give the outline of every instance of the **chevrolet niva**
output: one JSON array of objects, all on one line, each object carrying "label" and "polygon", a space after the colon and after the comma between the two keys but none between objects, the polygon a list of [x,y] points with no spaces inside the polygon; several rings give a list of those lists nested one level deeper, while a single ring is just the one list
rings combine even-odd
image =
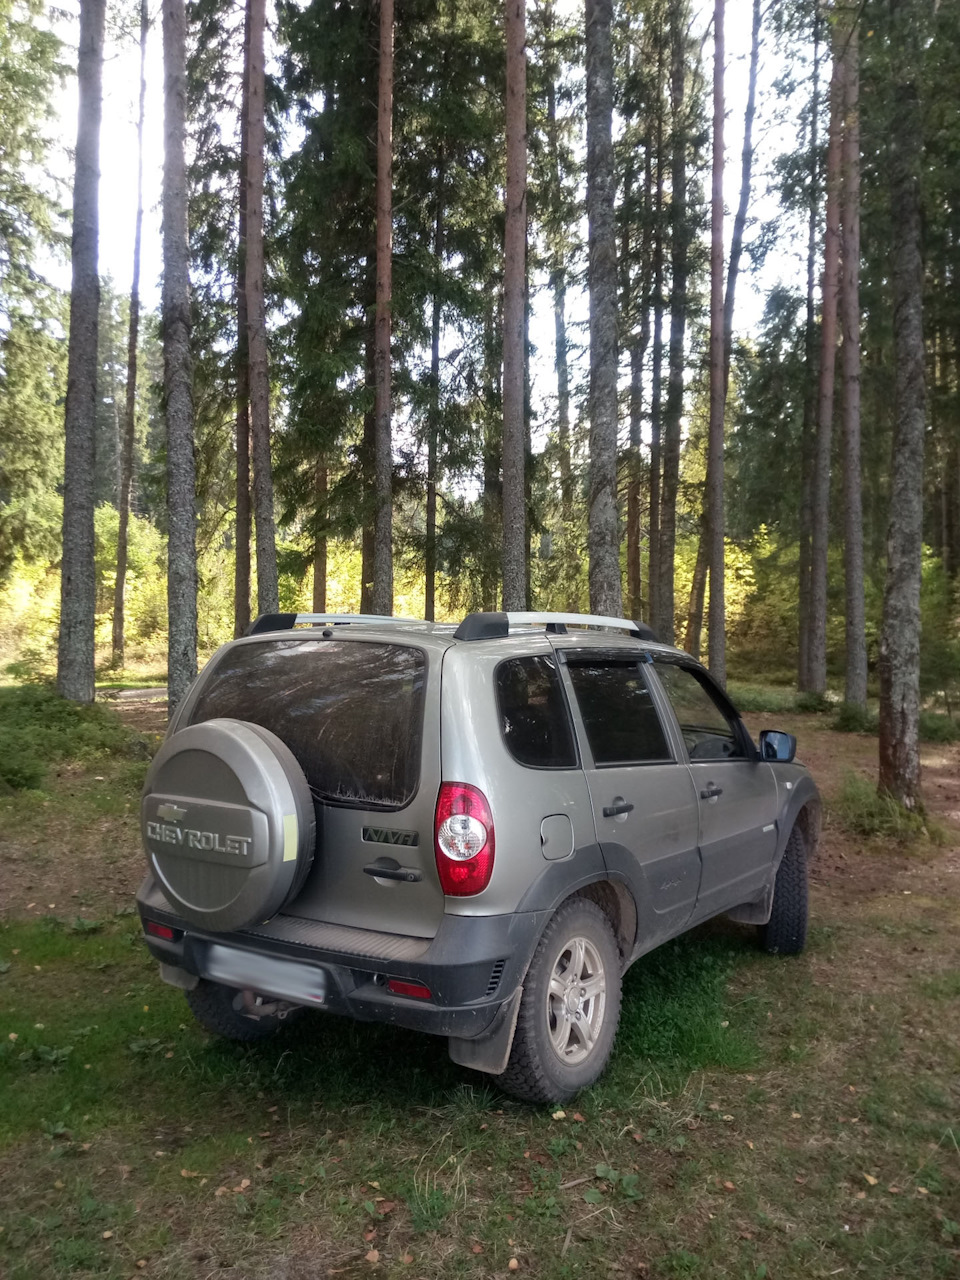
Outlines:
[{"label": "chevrolet niva", "polygon": [[505,1091],[531,1101],[564,1101],[599,1078],[610,1056],[619,1018],[623,973],[638,957],[718,913],[755,926],[767,951],[794,954],[805,945],[808,859],[815,852],[820,826],[820,798],[789,734],[764,730],[756,746],[730,700],[701,664],[630,620],[550,613],[477,613],[455,626],[366,616],[276,614],[260,617],[245,636],[220,648],[179,705],[146,780],[141,825],[150,869],[137,895],[145,940],[166,981],[183,989],[195,1017],[211,1032],[241,1041],[273,1034],[295,1011],[317,1009],[446,1036],[453,1061],[494,1076]]}]

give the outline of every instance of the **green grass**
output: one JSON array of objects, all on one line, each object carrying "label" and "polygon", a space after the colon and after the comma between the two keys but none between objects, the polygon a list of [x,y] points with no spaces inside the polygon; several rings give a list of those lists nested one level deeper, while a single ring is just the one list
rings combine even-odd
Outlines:
[{"label": "green grass", "polygon": [[948,835],[939,823],[920,813],[907,810],[891,795],[878,792],[875,782],[849,771],[844,777],[839,792],[829,803],[828,812],[848,833],[869,838],[891,839],[907,845],[920,839],[943,845]]},{"label": "green grass", "polygon": [[49,685],[33,684],[0,689],[0,791],[38,789],[43,785],[49,765],[62,760],[87,761],[109,756],[128,755],[146,759],[148,752],[141,739],[124,726],[112,710],[97,704],[84,705],[61,699]]},{"label": "green grass", "polygon": [[96,929],[54,919],[7,925],[0,934],[0,1270],[12,1280],[59,1280],[89,1274],[120,1280],[146,1260],[145,1274],[173,1280],[220,1271],[253,1280],[272,1275],[475,1277],[506,1273],[508,1261],[545,1280],[625,1274],[805,1278],[838,1272],[937,1279],[951,1275],[950,1199],[960,1191],[960,1164],[950,1135],[958,1100],[943,1012],[956,990],[957,968],[894,991],[849,990],[844,976],[878,926],[887,922],[884,957],[915,947],[921,921],[925,949],[947,943],[945,919],[930,911],[917,918],[883,917],[856,930],[818,927],[808,957],[781,961],[757,953],[749,930],[715,923],[638,961],[626,978],[620,1036],[609,1071],[600,1083],[563,1109],[526,1107],[499,1094],[491,1081],[450,1064],[442,1040],[311,1014],[267,1042],[245,1047],[214,1041],[192,1023],[181,993],[160,983],[130,918],[101,919]]}]

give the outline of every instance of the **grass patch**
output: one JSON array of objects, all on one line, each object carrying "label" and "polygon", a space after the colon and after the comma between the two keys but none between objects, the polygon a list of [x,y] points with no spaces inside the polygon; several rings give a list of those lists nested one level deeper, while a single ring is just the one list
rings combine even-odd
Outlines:
[{"label": "grass patch", "polygon": [[[936,989],[905,976],[902,995],[851,990],[846,978],[869,933],[821,928],[813,940],[814,982],[808,958],[780,961],[758,955],[748,930],[714,923],[635,964],[626,980],[621,1032],[611,1069],[599,1084],[564,1109],[526,1107],[503,1097],[489,1080],[452,1066],[441,1040],[321,1015],[307,1016],[270,1041],[242,1047],[207,1038],[189,1017],[181,993],[161,984],[130,919],[100,919],[95,930],[52,918],[0,928],[0,1271],[12,1280],[65,1280],[85,1273],[116,1280],[138,1273],[174,1280],[215,1273],[244,1280],[336,1274],[466,1280],[507,1273],[510,1258],[539,1280],[589,1280],[608,1275],[776,1277],[788,1280],[848,1272],[943,1280],[950,1274],[950,1200],[960,1185],[949,1129],[955,1089],[943,1010],[955,970]],[[909,918],[897,917],[902,933],[885,940],[885,968],[897,972],[895,948],[909,954],[920,937]],[[942,924],[921,912],[926,946]],[[911,1036],[895,1034],[909,1012]]]},{"label": "grass patch", "polygon": [[792,714],[797,710],[797,696],[794,689],[730,681],[727,686],[727,692],[738,710],[744,713]]},{"label": "grass patch", "polygon": [[875,784],[861,775],[849,772],[844,777],[839,793],[829,804],[829,812],[845,830],[853,834],[869,838],[875,837],[892,839],[905,844],[921,839],[930,839],[935,843],[942,843],[942,833],[939,825],[926,820],[922,814],[905,809],[891,795],[878,792]]},{"label": "grass patch", "polygon": [[873,734],[878,733],[879,721],[878,714],[868,708],[844,702],[837,708],[830,727],[839,732]]},{"label": "grass patch", "polygon": [[63,760],[88,761],[102,757],[124,755],[146,758],[149,752],[141,739],[124,726],[112,710],[97,704],[79,704],[62,699],[50,686],[35,684],[0,689],[0,790],[36,789],[43,785],[48,765]]}]

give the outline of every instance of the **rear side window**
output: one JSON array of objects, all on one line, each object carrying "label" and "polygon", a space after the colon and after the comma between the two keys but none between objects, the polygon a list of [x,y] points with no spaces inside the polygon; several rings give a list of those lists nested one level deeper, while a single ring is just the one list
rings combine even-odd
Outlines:
[{"label": "rear side window", "polygon": [[656,710],[639,664],[588,659],[570,660],[569,671],[595,763],[599,766],[626,765],[670,761],[672,757]]},{"label": "rear side window", "polygon": [[226,653],[206,683],[190,720],[194,723],[224,716],[252,722],[272,731],[291,749],[302,767],[315,798],[344,805],[387,810],[403,807],[415,794],[419,781],[426,660],[422,650],[408,646],[313,639],[309,640],[269,640],[262,643],[240,645]]},{"label": "rear side window", "polygon": [[510,752],[519,763],[530,767],[553,768],[573,768],[578,764],[571,722],[555,662],[550,657],[536,656],[507,660],[498,666],[496,672],[496,691],[502,731]]}]

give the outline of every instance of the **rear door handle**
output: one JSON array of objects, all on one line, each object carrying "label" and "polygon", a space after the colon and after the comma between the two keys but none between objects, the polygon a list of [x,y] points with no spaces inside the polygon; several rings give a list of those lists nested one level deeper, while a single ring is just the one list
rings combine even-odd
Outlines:
[{"label": "rear door handle", "polygon": [[722,793],[722,788],[716,787],[709,783],[708,787],[700,791],[700,797],[704,799],[709,799],[719,797]]},{"label": "rear door handle", "polygon": [[618,800],[613,804],[608,806],[604,806],[602,812],[604,817],[613,817],[631,812],[634,808],[634,803]]}]

